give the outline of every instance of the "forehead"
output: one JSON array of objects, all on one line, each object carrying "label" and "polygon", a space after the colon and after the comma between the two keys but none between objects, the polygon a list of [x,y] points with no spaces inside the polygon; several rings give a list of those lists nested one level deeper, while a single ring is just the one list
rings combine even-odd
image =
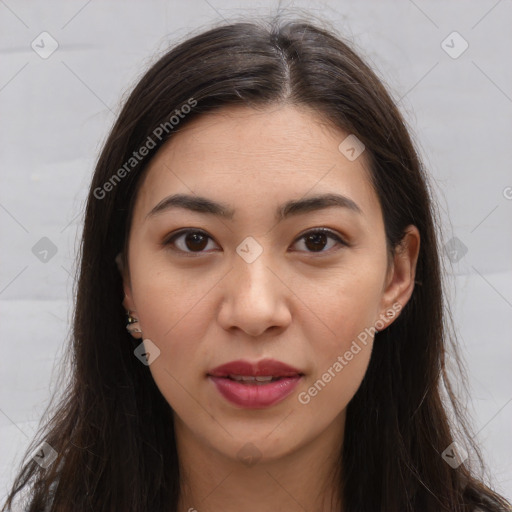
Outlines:
[{"label": "forehead", "polygon": [[137,195],[135,216],[145,216],[157,203],[170,194],[183,193],[206,196],[232,205],[238,217],[255,208],[269,208],[271,203],[280,204],[290,199],[330,192],[337,192],[353,199],[367,215],[380,215],[377,198],[371,185],[364,152],[352,162],[340,151],[339,146],[349,134],[333,126],[311,109],[288,105],[279,105],[256,109],[244,107],[231,107],[203,115],[189,122],[162,147],[149,163],[146,175]]}]

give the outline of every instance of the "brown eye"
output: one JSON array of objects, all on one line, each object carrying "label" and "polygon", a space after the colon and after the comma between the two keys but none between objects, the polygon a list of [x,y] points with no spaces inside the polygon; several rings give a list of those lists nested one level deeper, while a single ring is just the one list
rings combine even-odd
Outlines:
[{"label": "brown eye", "polygon": [[[304,240],[304,245],[308,252],[322,252],[324,253],[329,251],[334,245],[347,245],[337,234],[329,230],[323,229],[316,229],[318,230],[313,230],[301,236],[298,241]],[[329,239],[333,240],[335,243],[328,248],[328,250],[323,250],[328,244]]]},{"label": "brown eye", "polygon": [[208,240],[212,239],[202,231],[192,230],[187,230],[174,235],[163,244],[166,245],[176,245],[179,251],[187,253],[199,253],[204,251],[208,244]]},{"label": "brown eye", "polygon": [[328,240],[328,236],[324,233],[315,233],[305,236],[305,243],[307,248],[315,252],[320,251],[324,248]]},{"label": "brown eye", "polygon": [[198,250],[199,251],[203,250],[207,244],[207,240],[205,236],[201,233],[187,233],[184,240],[187,248],[194,251]]}]

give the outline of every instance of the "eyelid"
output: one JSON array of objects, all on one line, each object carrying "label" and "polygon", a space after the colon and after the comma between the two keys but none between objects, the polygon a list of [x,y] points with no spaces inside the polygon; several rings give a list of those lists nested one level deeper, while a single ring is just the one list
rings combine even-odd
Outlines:
[{"label": "eyelid", "polygon": [[213,251],[201,251],[197,252],[191,251],[184,251],[175,247],[172,247],[174,240],[181,236],[186,235],[190,233],[197,233],[203,235],[209,239],[214,241],[215,245],[219,245],[216,241],[212,236],[202,229],[198,228],[183,228],[176,231],[165,237],[161,243],[161,245],[164,249],[169,250],[181,256],[193,258],[199,257],[202,255],[210,254]]},{"label": "eyelid", "polygon": [[[330,228],[322,227],[314,227],[312,228],[308,228],[296,237],[292,245],[294,245],[308,234],[324,233],[330,238],[335,240],[340,246],[350,247],[351,245],[346,239],[346,238],[336,231]],[[161,245],[166,247],[172,244],[177,237],[191,233],[198,233],[212,240],[218,245],[214,238],[204,230],[199,228],[183,228],[165,237]],[[175,251],[188,256],[198,256],[202,254],[207,254],[211,251],[201,251],[197,252],[189,251],[183,251],[179,249],[171,248]],[[307,253],[314,256],[316,255],[320,256],[326,254],[330,254],[332,249],[327,250],[329,251],[320,251],[316,252],[312,251],[304,251]],[[293,251],[296,252],[305,252],[303,251]]]},{"label": "eyelid", "polygon": [[312,227],[314,228],[309,228],[304,231],[298,235],[294,242],[295,243],[306,235],[310,233],[323,233],[334,238],[340,243],[348,247],[350,245],[344,236],[337,231],[333,229],[325,227]]},{"label": "eyelid", "polygon": [[[205,231],[199,228],[184,228],[170,234],[170,235],[166,236],[162,242],[162,245],[165,246],[170,245],[174,240],[180,236],[185,235],[191,233],[198,233],[207,237],[212,240],[218,245],[214,238],[209,234]],[[192,254],[194,253],[189,253]],[[199,254],[201,253],[196,253]]]}]

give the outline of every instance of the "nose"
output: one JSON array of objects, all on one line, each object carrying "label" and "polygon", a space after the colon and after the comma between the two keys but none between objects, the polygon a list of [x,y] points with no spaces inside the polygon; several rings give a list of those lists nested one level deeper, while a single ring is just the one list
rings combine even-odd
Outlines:
[{"label": "nose", "polygon": [[262,336],[266,331],[284,329],[291,323],[291,316],[289,300],[292,294],[281,276],[269,265],[269,261],[263,256],[265,252],[250,264],[240,258],[235,263],[234,267],[228,274],[224,280],[225,284],[223,288],[223,301],[218,316],[218,321],[224,329],[232,331],[238,329],[253,337]]}]

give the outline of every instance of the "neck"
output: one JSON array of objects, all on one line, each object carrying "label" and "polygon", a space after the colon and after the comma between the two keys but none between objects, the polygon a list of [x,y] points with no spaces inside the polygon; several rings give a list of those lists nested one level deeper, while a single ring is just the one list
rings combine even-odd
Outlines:
[{"label": "neck", "polygon": [[344,430],[345,416],[344,411],[325,430],[288,453],[275,457],[271,453],[278,453],[279,434],[273,433],[274,442],[269,444],[268,437],[258,445],[266,447],[262,453],[251,443],[246,446],[248,453],[254,452],[257,456],[252,459],[239,459],[217,449],[206,441],[198,438],[175,416],[175,432],[180,464],[180,482],[181,492],[177,512],[240,512],[260,512],[264,510],[282,510],[288,512],[338,512],[342,511],[339,487],[338,468]]}]

